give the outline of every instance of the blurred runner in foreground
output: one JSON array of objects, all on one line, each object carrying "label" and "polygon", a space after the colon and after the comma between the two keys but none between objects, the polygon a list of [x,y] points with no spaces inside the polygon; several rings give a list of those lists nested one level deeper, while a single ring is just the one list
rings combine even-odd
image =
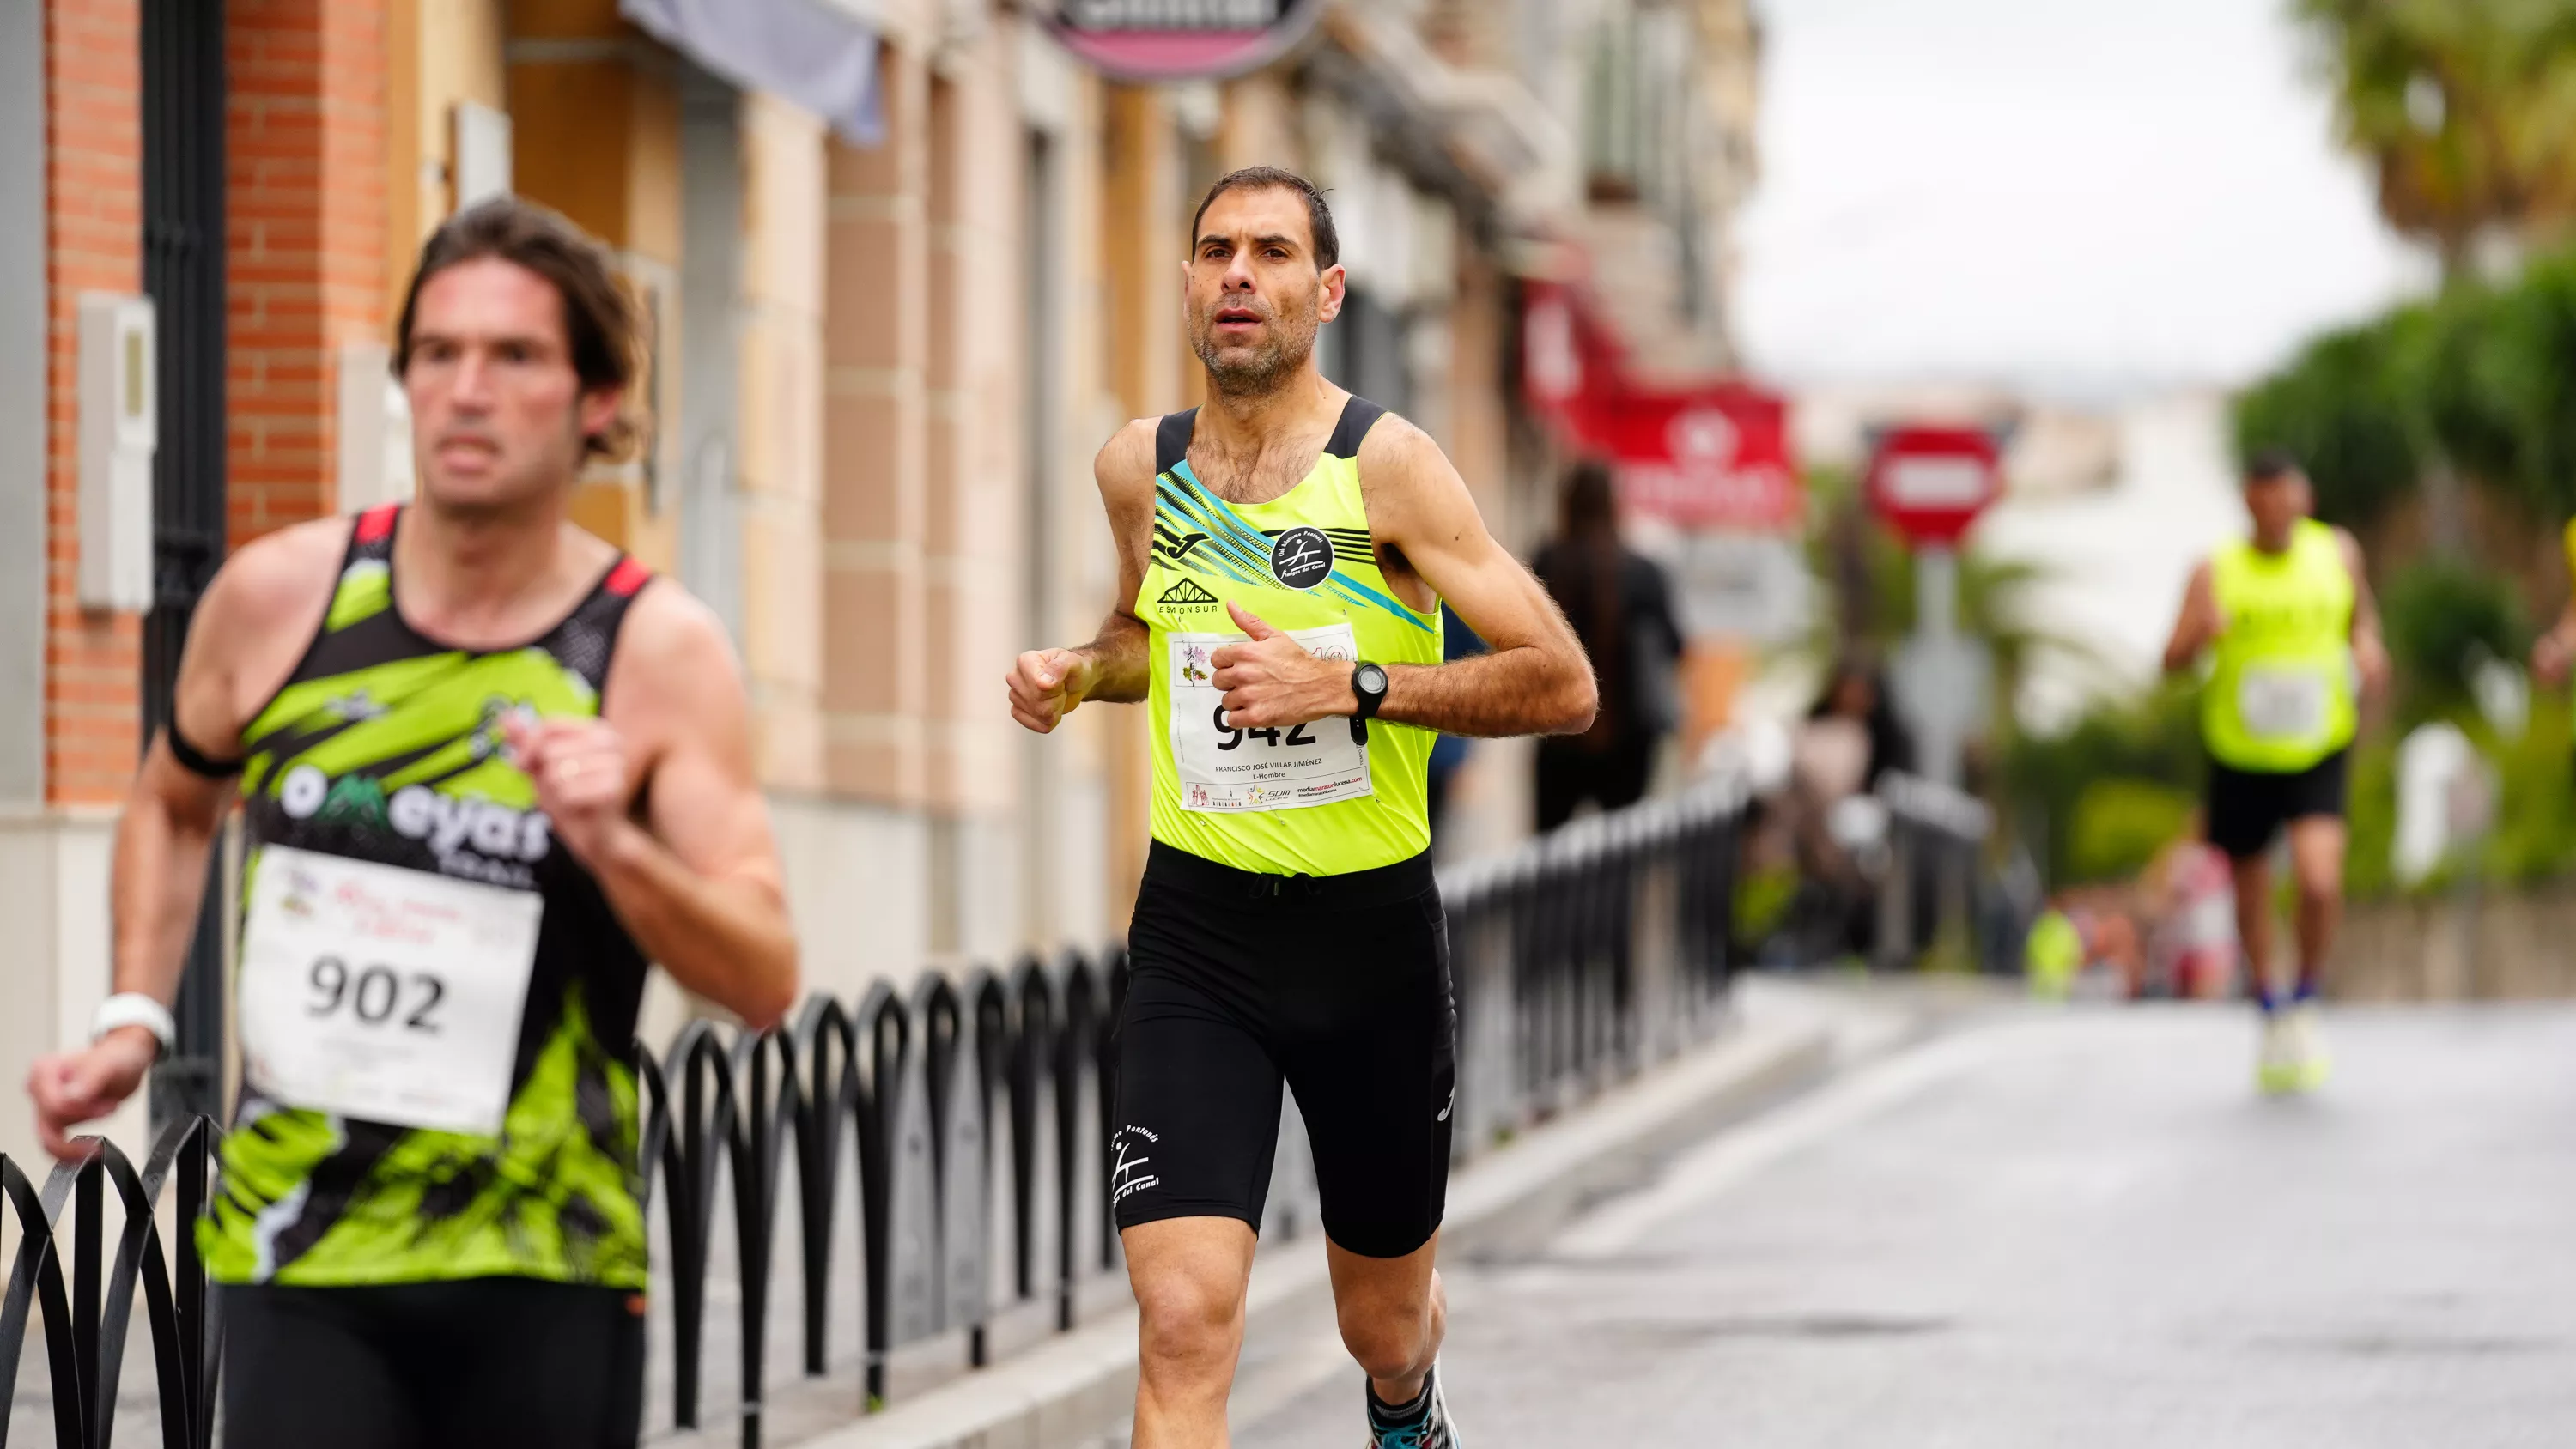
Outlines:
[{"label": "blurred runner in foreground", "polygon": [[642,1398],[647,1235],[640,1203],[634,1029],[649,961],[756,1027],[777,1021],[797,994],[798,968],[770,826],[751,764],[746,693],[723,628],[701,604],[566,518],[585,461],[627,449],[636,324],[603,250],[557,214],[506,198],[459,213],[428,240],[398,327],[395,368],[410,402],[420,501],[289,527],[242,548],[215,576],[185,644],[172,722],[145,755],[117,830],[113,892],[115,988],[88,1049],[38,1062],[30,1083],[46,1148],[75,1156],[68,1130],[114,1110],[173,1041],[170,1016],[221,820],[238,796],[246,817],[237,996],[245,1084],[201,1246],[223,1300],[225,1443],[232,1449],[635,1445]]},{"label": "blurred runner in foreground", "polygon": [[[2232,863],[2238,924],[2252,991],[2264,1015],[2257,1082],[2271,1092],[2308,1090],[2323,1082],[2329,1065],[2314,1020],[2320,980],[2339,913],[2345,848],[2346,757],[2356,729],[2358,696],[2384,679],[2386,662],[2360,548],[2348,533],[2312,520],[2313,489],[2298,464],[2283,453],[2264,453],[2246,471],[2243,496],[2254,524],[2251,538],[2223,546],[2193,571],[2163,659],[2168,672],[2192,669],[2206,651],[2214,657],[2202,688],[2201,725],[2209,760],[2207,837]],[[2286,826],[2297,892],[2295,984],[2286,1000],[2277,994],[2271,970],[2272,913],[2269,850]]]}]

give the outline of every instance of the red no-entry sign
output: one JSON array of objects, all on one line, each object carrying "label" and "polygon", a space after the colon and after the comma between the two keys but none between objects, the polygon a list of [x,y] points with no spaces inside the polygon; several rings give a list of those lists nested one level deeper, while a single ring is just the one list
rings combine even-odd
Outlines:
[{"label": "red no-entry sign", "polygon": [[1875,513],[1915,548],[1954,546],[1982,511],[2000,496],[2002,489],[2000,459],[1993,438],[1976,428],[1916,425],[1897,428],[1882,438],[1868,470],[1867,494]]}]

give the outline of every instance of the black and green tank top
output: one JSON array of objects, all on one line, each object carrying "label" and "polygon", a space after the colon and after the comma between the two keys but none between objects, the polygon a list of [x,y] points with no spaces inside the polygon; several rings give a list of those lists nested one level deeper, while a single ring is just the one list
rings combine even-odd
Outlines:
[{"label": "black and green tank top", "polygon": [[492,1136],[357,1120],[266,1097],[247,1084],[222,1152],[222,1186],[200,1239],[218,1281],[316,1285],[382,1284],[507,1276],[635,1288],[646,1283],[646,1233],[638,1195],[637,1092],[633,1037],[647,963],[590,874],[551,840],[528,777],[507,758],[502,726],[509,715],[596,716],[623,617],[650,573],[623,556],[563,621],[524,647],[474,651],[441,644],[407,626],[394,604],[392,546],[401,510],[386,506],[358,518],[325,620],[298,667],[244,734],[245,913],[266,851],[312,852],[540,896],[534,963],[500,1130]]}]

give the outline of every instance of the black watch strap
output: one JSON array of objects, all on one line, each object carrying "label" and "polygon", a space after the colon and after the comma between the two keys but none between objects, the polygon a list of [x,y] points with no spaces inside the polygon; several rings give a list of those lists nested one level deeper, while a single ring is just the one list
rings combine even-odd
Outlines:
[{"label": "black watch strap", "polygon": [[[1356,706],[1350,720],[1352,737],[1355,744],[1366,746],[1368,733],[1367,722],[1376,715],[1383,703],[1388,680],[1383,667],[1367,661],[1360,661],[1354,666],[1353,690]],[[1379,688],[1372,690],[1362,689],[1359,684],[1362,671],[1375,670],[1380,681]]]},{"label": "black watch strap", "polygon": [[[1360,661],[1354,667],[1353,688],[1357,706],[1354,717],[1363,720],[1374,718],[1383,704],[1386,692],[1387,676],[1384,667],[1368,661]],[[1380,683],[1376,690],[1361,689],[1358,682],[1363,672],[1375,670]]]}]

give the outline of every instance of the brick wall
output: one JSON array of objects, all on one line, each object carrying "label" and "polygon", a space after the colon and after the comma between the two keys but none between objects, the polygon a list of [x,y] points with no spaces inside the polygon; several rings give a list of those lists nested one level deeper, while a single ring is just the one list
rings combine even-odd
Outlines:
[{"label": "brick wall", "polygon": [[229,515],[233,544],[334,510],[336,367],[341,344],[385,337],[385,0],[232,0],[227,14],[228,122]]},{"label": "brick wall", "polygon": [[48,582],[46,674],[47,797],[55,803],[101,803],[118,799],[133,769],[139,730],[139,621],[135,615],[82,611],[76,602],[78,453],[77,371],[79,295],[88,289],[133,294],[141,291],[140,74],[137,0],[50,0],[45,9],[47,152],[48,398],[47,424]]}]

